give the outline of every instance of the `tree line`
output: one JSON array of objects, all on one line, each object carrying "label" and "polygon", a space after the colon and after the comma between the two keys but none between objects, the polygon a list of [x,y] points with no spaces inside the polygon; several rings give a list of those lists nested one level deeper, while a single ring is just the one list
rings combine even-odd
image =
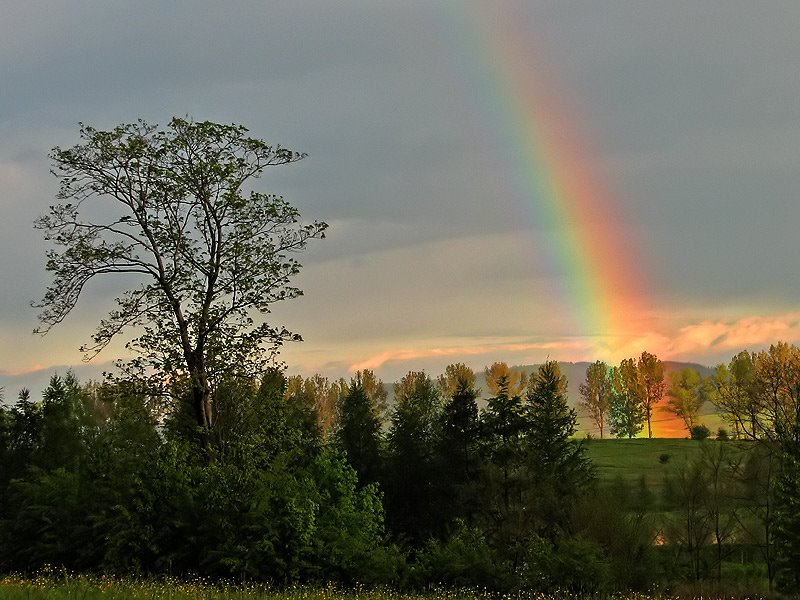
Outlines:
[{"label": "tree line", "polygon": [[724,419],[728,427],[721,431],[722,438],[730,436],[739,439],[773,439],[793,423],[798,392],[797,385],[800,363],[795,346],[780,342],[760,352],[740,351],[726,364],[717,365],[709,376],[704,377],[691,366],[670,372],[666,378],[664,365],[658,357],[644,350],[638,359],[630,358],[622,360],[618,366],[610,366],[602,361],[596,361],[587,368],[584,382],[580,386],[580,405],[602,439],[607,431],[617,437],[631,438],[640,434],[646,425],[648,437],[652,437],[652,420],[657,410],[668,413],[682,422],[688,436],[694,439],[707,437],[711,432],[701,423],[700,411],[709,402]]},{"label": "tree line", "polygon": [[[568,527],[571,509],[594,479],[582,446],[571,439],[577,414],[566,404],[566,382],[555,363],[547,363],[526,383],[510,371],[496,379],[497,395],[479,412],[473,373],[463,365],[452,365],[436,382],[423,372],[411,372],[395,385],[395,404],[386,429],[382,420],[386,390],[370,371],[358,372],[348,383],[286,376],[276,369],[256,380],[226,380],[213,396],[218,416],[212,435],[201,441],[194,433],[194,415],[185,408],[172,410],[131,382],[80,384],[73,375],[54,376],[38,403],[24,389],[11,409],[0,409],[0,507],[0,569],[29,571],[51,563],[74,569],[152,574],[201,572],[218,576],[259,578],[281,583],[301,580],[405,584],[435,581],[456,585],[478,583],[501,589],[550,580],[556,545]],[[201,459],[201,442],[213,460]],[[172,383],[187,394],[188,382]],[[542,560],[531,563],[532,551]]]},{"label": "tree line", "polygon": [[[256,578],[277,583],[327,581],[421,587],[431,584],[484,587],[497,590],[566,588],[582,592],[636,589],[702,579],[724,581],[736,560],[784,586],[797,584],[799,451],[796,421],[788,428],[761,411],[755,438],[706,442],[689,462],[668,464],[663,482],[598,479],[587,453],[587,442],[575,439],[577,413],[566,400],[567,383],[555,362],[546,362],[529,376],[498,362],[485,370],[489,397],[483,400],[472,369],[455,363],[436,378],[414,370],[393,385],[394,404],[387,406],[387,387],[369,370],[356,373],[350,380],[289,376],[274,368],[258,379],[225,379],[212,397],[218,417],[210,436],[198,438],[191,403],[166,403],[136,380],[81,384],[72,374],[53,377],[39,402],[23,389],[14,405],[0,410],[0,570],[28,571],[53,563],[84,571]],[[791,378],[791,365],[779,361],[800,355],[796,347],[779,343],[764,354],[777,361],[771,375]],[[190,394],[188,381],[172,381],[172,394]],[[726,411],[732,424],[741,413]]]}]

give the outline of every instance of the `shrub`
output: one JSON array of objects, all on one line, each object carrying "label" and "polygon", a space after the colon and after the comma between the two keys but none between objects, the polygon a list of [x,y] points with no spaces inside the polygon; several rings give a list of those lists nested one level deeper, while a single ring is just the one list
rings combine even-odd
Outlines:
[{"label": "shrub", "polygon": [[423,585],[432,582],[450,587],[462,588],[471,587],[477,588],[502,589],[507,586],[501,580],[499,571],[495,565],[492,551],[482,533],[476,528],[466,526],[463,522],[459,522],[451,536],[446,541],[430,540],[423,551],[418,556],[417,561],[419,581]]},{"label": "shrub", "polygon": [[708,439],[711,433],[707,426],[700,424],[702,425],[696,425],[691,428],[691,439],[701,441]]},{"label": "shrub", "polygon": [[610,590],[612,576],[611,560],[602,546],[595,541],[581,537],[560,539],[556,548],[543,538],[534,534],[528,541],[521,584],[526,589],[541,592],[567,591],[578,594],[601,594]]}]

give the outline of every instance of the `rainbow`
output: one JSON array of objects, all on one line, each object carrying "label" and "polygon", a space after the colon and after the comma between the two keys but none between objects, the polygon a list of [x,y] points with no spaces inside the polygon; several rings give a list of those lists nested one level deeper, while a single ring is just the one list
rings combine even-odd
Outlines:
[{"label": "rainbow", "polygon": [[502,160],[510,171],[516,197],[526,218],[539,230],[544,229],[553,237],[549,259],[561,283],[559,302],[568,304],[572,331],[564,333],[569,336],[592,338],[600,348],[614,349],[636,333],[635,319],[641,314],[641,277],[638,271],[636,248],[608,186],[593,168],[587,142],[575,125],[577,119],[567,100],[569,96],[547,71],[543,53],[535,50],[531,32],[522,30],[504,2],[480,2],[458,0],[448,5],[448,15],[442,15],[449,26],[445,32],[456,55],[453,60],[471,96],[477,100],[480,117],[505,153]]}]

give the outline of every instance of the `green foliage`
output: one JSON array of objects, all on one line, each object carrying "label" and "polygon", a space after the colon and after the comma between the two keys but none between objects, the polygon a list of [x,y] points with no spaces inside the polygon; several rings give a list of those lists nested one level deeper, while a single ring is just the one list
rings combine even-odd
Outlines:
[{"label": "green foliage", "polygon": [[515,571],[523,559],[525,539],[532,527],[531,521],[535,516],[533,512],[526,510],[526,494],[530,488],[530,481],[527,475],[525,444],[525,432],[528,426],[523,399],[517,395],[511,395],[509,386],[513,383],[507,376],[501,376],[497,382],[498,395],[490,399],[486,408],[481,415],[481,451],[485,461],[481,476],[481,512],[490,542],[499,553],[501,560],[509,563],[511,572]]},{"label": "green foliage", "polygon": [[443,408],[441,439],[439,445],[438,454],[441,465],[440,485],[443,489],[443,496],[449,498],[450,508],[448,520],[465,519],[471,523],[479,504],[477,483],[482,467],[482,458],[480,454],[480,426],[478,406],[476,401],[477,393],[474,387],[474,374],[461,364],[459,370],[446,388],[450,393]]},{"label": "green foliage", "polygon": [[417,578],[420,585],[430,582],[453,588],[468,588],[501,589],[508,587],[508,573],[504,573],[503,568],[495,563],[495,554],[482,533],[478,528],[466,526],[463,522],[458,522],[454,531],[444,542],[432,538],[417,557]]},{"label": "green foliage", "polygon": [[89,514],[86,503],[89,499],[81,492],[78,474],[60,468],[51,472],[36,472],[29,480],[17,480],[13,482],[9,491],[5,517],[0,524],[0,545],[2,549],[0,564],[4,568],[34,570],[51,563],[70,565],[76,568],[89,566],[81,560],[87,551],[88,521]]},{"label": "green foliage", "polygon": [[631,359],[624,359],[618,367],[614,367],[611,372],[611,404],[609,416],[609,422],[611,433],[617,437],[634,438],[643,428],[647,415],[639,389],[639,379],[635,361]]},{"label": "green foliage", "polygon": [[356,473],[341,456],[326,448],[314,463],[311,473],[316,484],[317,495],[315,499],[318,508],[310,560],[317,572],[314,578],[320,581],[336,581],[353,585],[359,582],[382,582],[379,576],[382,569],[384,576],[391,577],[386,571],[390,554],[383,550],[383,510],[380,493],[374,483],[358,490]]},{"label": "green foliage", "polygon": [[[423,373],[412,373],[398,385],[385,463],[379,453],[364,455],[362,466],[380,475],[379,481],[368,481],[351,466],[354,454],[342,452],[346,426],[357,434],[367,422],[379,436],[378,408],[356,376],[340,402],[335,432],[326,442],[310,395],[292,393],[281,370],[269,370],[258,380],[237,377],[219,378],[213,395],[218,421],[203,445],[192,435],[191,402],[167,410],[139,381],[81,385],[70,375],[53,378],[41,403],[23,393],[15,408],[0,411],[0,451],[23,459],[22,464],[0,465],[4,478],[0,511],[0,570],[32,570],[52,562],[73,569],[148,576],[201,573],[217,580],[245,579],[283,585],[306,581],[425,587],[433,582],[449,586],[469,585],[506,593],[525,591],[602,594],[621,589],[645,589],[661,578],[722,581],[734,558],[758,566],[746,573],[794,586],[796,478],[789,435],[778,441],[755,443],[682,440],[574,440],[576,412],[566,403],[566,382],[555,363],[546,363],[528,379],[525,397],[512,396],[502,374],[496,380],[499,392],[479,414],[473,381],[463,368],[436,384]],[[186,382],[175,380],[174,392],[187,392]],[[600,478],[595,482],[590,456],[596,459]],[[386,540],[384,517],[396,538]]]},{"label": "green foliage", "polygon": [[580,384],[581,405],[587,413],[593,424],[598,430],[601,440],[604,436],[605,425],[611,406],[612,387],[609,368],[603,361],[597,361],[587,367],[585,383]]},{"label": "green foliage", "polygon": [[387,466],[385,476],[385,494],[388,522],[392,531],[406,536],[417,543],[424,542],[429,536],[439,533],[444,525],[442,516],[445,510],[440,483],[440,465],[436,453],[441,431],[442,402],[439,390],[429,376],[422,372],[409,372],[394,388],[395,408],[391,418],[391,426],[387,436]]},{"label": "green foliage", "polygon": [[710,437],[711,433],[710,429],[706,426],[702,424],[698,424],[692,426],[690,430],[691,439],[701,441],[708,439]]},{"label": "green foliage", "polygon": [[609,562],[601,546],[590,540],[579,538],[564,538],[557,547],[543,538],[533,535],[528,540],[520,584],[522,588],[543,592],[567,592],[572,595],[582,594],[591,595],[603,593],[609,588],[610,572]]},{"label": "green foliage", "polygon": [[795,421],[792,429],[783,433],[781,448],[781,470],[776,482],[775,491],[776,500],[775,537],[777,556],[777,583],[783,591],[792,592],[800,589],[800,422]]},{"label": "green foliage", "polygon": [[512,476],[514,471],[520,468],[523,462],[523,449],[524,433],[527,427],[525,409],[522,396],[510,394],[510,388],[511,382],[507,376],[502,376],[497,382],[498,394],[488,400],[486,409],[481,415],[481,433],[483,449],[492,464],[499,468],[503,473],[504,479],[509,480]]},{"label": "green foliage", "polygon": [[11,410],[10,416],[12,423],[9,433],[8,443],[9,459],[7,480],[22,475],[26,466],[32,465],[42,441],[43,416],[41,404],[31,401],[28,389],[22,389],[19,394],[17,402]]},{"label": "green foliage", "polygon": [[572,525],[578,539],[590,541],[603,550],[598,559],[607,566],[607,585],[620,589],[643,590],[652,585],[657,575],[654,546],[658,528],[653,509],[652,495],[642,486],[633,487],[621,478],[598,486],[594,494],[580,497],[573,512]]},{"label": "green foliage", "polygon": [[526,458],[532,490],[532,498],[537,512],[539,533],[551,541],[555,541],[559,531],[567,526],[572,502],[592,484],[594,473],[582,444],[572,439],[576,428],[577,414],[567,403],[567,380],[561,374],[556,361],[547,361],[529,381],[526,410],[527,427],[526,438]]},{"label": "green foliage", "polygon": [[665,490],[666,502],[675,509],[665,528],[666,541],[675,549],[675,565],[682,568],[684,576],[698,581],[702,578],[715,575],[720,579],[725,551],[724,546],[734,538],[741,538],[741,532],[738,528],[742,521],[742,514],[737,514],[738,500],[741,496],[735,468],[739,459],[733,446],[709,441],[700,444],[701,452],[682,464],[675,466],[667,476]]},{"label": "green foliage", "polygon": [[208,431],[215,420],[210,396],[218,378],[236,373],[250,377],[260,372],[284,341],[300,337],[254,316],[267,314],[273,303],[298,296],[302,292],[290,283],[301,267],[291,254],[304,248],[309,240],[324,235],[326,223],[300,224],[297,210],[280,197],[246,189],[267,167],[299,161],[304,155],[248,137],[245,127],[174,119],[163,129],[140,121],[103,131],[82,125],[79,144],[69,149],[54,148],[50,156],[60,183],[59,201],[34,224],[56,248],[47,252],[47,268],[54,278],[38,306],[43,334],[62,321],[75,306],[86,284],[97,276],[120,275],[136,283],[117,299],[117,307],[100,324],[85,351],[91,356],[102,350],[123,328],[136,327],[139,335],[127,345],[141,354],[127,366],[142,378],[151,373],[150,382],[157,387],[183,373],[188,376],[196,425]]},{"label": "green foliage", "polygon": [[706,383],[694,368],[686,368],[669,374],[669,387],[667,391],[668,399],[666,409],[682,420],[687,431],[691,433],[697,422],[699,411],[706,399]]},{"label": "green foliage", "polygon": [[607,591],[610,586],[611,574],[611,564],[602,547],[599,543],[589,540],[578,538],[571,538],[562,541],[553,555],[550,564],[551,589],[565,589],[577,594],[599,594]]},{"label": "green foliage", "polygon": [[733,357],[728,365],[722,364],[717,366],[714,374],[710,380],[712,402],[719,408],[738,436],[755,439],[759,436],[758,415],[758,409],[753,400],[756,392],[754,355],[746,351],[742,351]]},{"label": "green foliage", "polygon": [[[391,577],[395,556],[383,549],[383,508],[376,486],[356,487],[356,474],[340,454],[319,444],[305,426],[308,422],[282,393],[281,378],[265,377],[259,386],[236,379],[223,383],[216,391],[226,422],[214,431],[211,465],[198,457],[195,438],[184,439],[167,429],[170,440],[161,439],[149,399],[127,384],[80,386],[73,376],[52,379],[43,403],[41,432],[22,477],[10,483],[0,518],[0,569],[32,570],[53,563],[76,569],[138,574],[202,572],[221,577],[245,577],[281,583],[302,580],[353,582],[375,578],[368,568]],[[227,430],[236,427],[238,436]]]},{"label": "green foliage", "polygon": [[346,391],[340,399],[337,408],[337,417],[333,435],[334,442],[339,449],[344,452],[350,464],[355,470],[362,485],[378,482],[382,474],[383,450],[383,436],[377,407],[373,399],[369,397],[365,388],[361,373],[356,373]]},{"label": "green foliage", "polygon": [[638,381],[637,391],[644,411],[648,434],[648,438],[652,438],[652,432],[651,423],[654,410],[663,397],[666,387],[664,380],[664,365],[656,356],[644,350],[638,360],[636,366]]},{"label": "green foliage", "polygon": [[39,449],[39,457],[36,462],[38,466],[50,470],[61,467],[73,470],[77,468],[86,453],[86,431],[81,429],[92,427],[94,419],[91,413],[90,398],[85,394],[73,373],[69,372],[64,378],[55,375],[51,377],[48,387],[43,391],[42,412],[42,443]]},{"label": "green foliage", "polygon": [[757,353],[741,352],[732,358],[728,365],[719,365],[712,381],[713,385],[712,399],[739,437],[764,440],[778,441],[783,432],[790,430],[800,411],[800,348],[785,342],[779,342]]}]

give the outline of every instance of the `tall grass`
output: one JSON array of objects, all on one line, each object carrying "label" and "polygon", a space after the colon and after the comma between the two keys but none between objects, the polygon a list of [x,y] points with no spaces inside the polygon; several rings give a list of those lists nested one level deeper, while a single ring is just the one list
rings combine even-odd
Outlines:
[{"label": "tall grass", "polygon": [[[507,595],[497,595],[485,590],[434,590],[423,593],[412,593],[383,589],[350,588],[295,586],[277,590],[261,584],[213,582],[200,578],[185,580],[171,578],[154,580],[78,575],[59,573],[49,570],[34,576],[8,575],[0,578],[0,600],[7,600],[389,600],[597,600],[596,596],[577,595],[569,592],[543,593],[529,592]],[[675,596],[665,596],[660,594],[628,593],[609,596],[605,600],[664,600],[698,598],[757,598],[757,596],[683,592]]]}]

